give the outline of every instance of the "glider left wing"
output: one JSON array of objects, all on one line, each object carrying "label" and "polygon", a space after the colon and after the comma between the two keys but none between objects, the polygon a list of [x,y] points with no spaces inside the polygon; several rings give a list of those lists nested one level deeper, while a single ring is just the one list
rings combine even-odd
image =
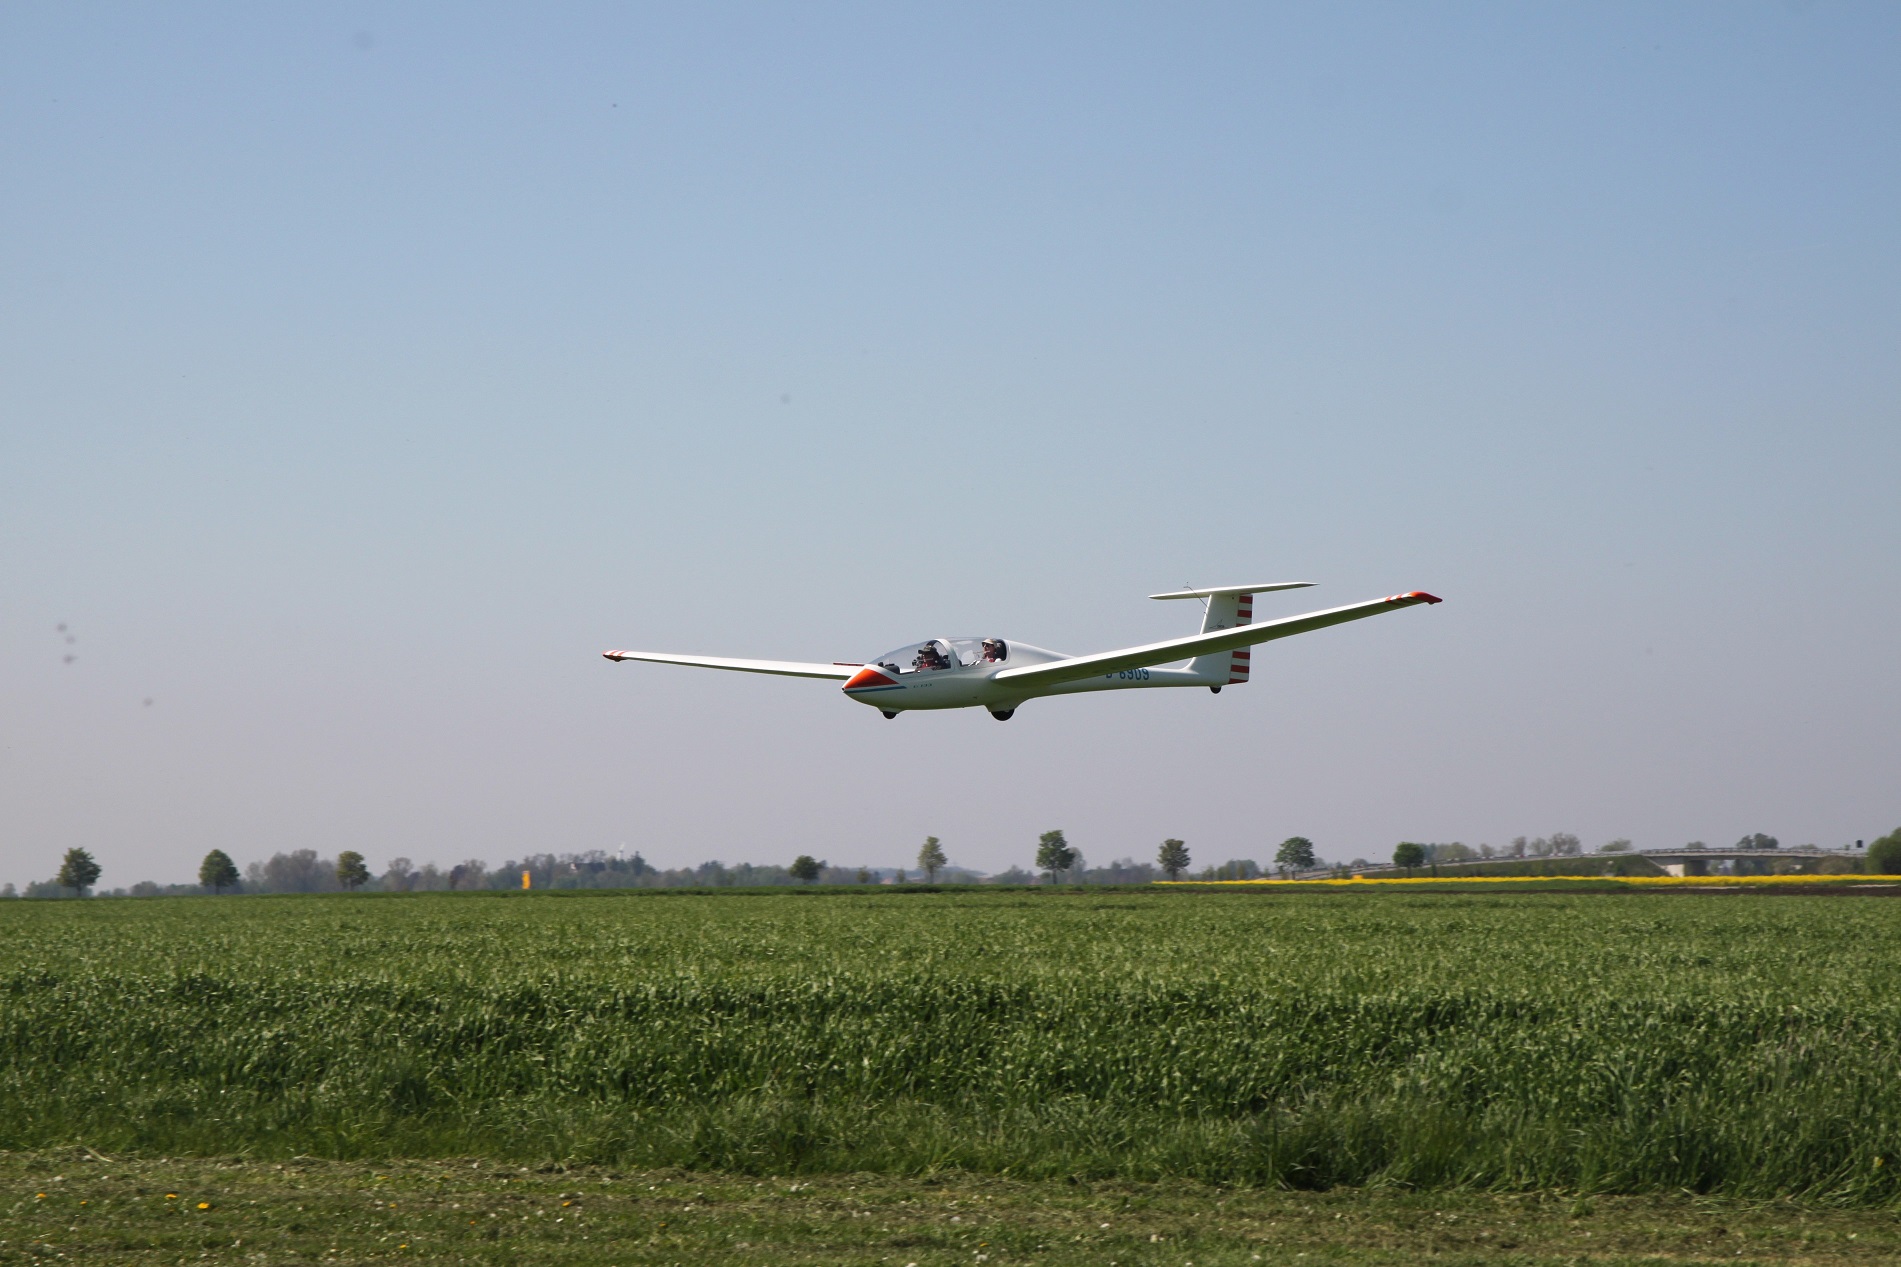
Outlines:
[{"label": "glider left wing", "polygon": [[1381,614],[1413,605],[1439,603],[1441,599],[1420,591],[1281,619],[1119,650],[1002,670],[992,680],[1032,687],[1049,686],[1236,649]]},{"label": "glider left wing", "polygon": [[633,660],[775,675],[842,680],[847,680],[859,671],[860,665],[825,664],[657,653],[620,650],[603,652],[604,658],[614,661]]}]

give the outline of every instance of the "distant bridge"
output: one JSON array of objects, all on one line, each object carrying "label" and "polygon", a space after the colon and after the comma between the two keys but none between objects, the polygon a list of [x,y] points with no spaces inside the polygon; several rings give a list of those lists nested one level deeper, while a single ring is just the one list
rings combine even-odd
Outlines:
[{"label": "distant bridge", "polygon": [[[1416,875],[1434,868],[1439,876],[1456,875],[1463,871],[1502,864],[1553,863],[1575,867],[1579,862],[1596,861],[1611,869],[1618,859],[1642,858],[1672,876],[1697,876],[1717,874],[1769,874],[1780,868],[1776,864],[1794,862],[1811,864],[1800,869],[1809,870],[1823,860],[1846,859],[1858,862],[1867,856],[1865,848],[1860,844],[1831,849],[1812,846],[1769,849],[1690,847],[1519,857],[1472,858],[1424,864],[1410,872]],[[1388,864],[1355,868],[1354,874],[1371,876],[1405,874],[1402,868]],[[1315,878],[1334,873],[1330,869],[1296,872],[1296,878]]]},{"label": "distant bridge", "polygon": [[[1622,856],[1636,856],[1648,859],[1673,876],[1711,875],[1710,863],[1719,864],[1716,873],[1768,873],[1775,862],[1795,860],[1813,861],[1846,858],[1858,861],[1866,856],[1865,848],[1851,846],[1835,849],[1808,846],[1788,849],[1698,848],[1652,849],[1625,852]],[[1614,853],[1590,856],[1609,858],[1620,856]]]}]

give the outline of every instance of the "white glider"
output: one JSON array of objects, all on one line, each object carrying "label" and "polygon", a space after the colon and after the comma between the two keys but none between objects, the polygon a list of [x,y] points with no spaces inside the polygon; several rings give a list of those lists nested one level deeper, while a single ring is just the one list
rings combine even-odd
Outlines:
[{"label": "white glider", "polygon": [[[909,710],[985,707],[999,720],[1008,720],[1023,701],[1036,697],[1114,689],[1201,686],[1213,691],[1249,680],[1251,646],[1441,599],[1420,591],[1255,624],[1252,612],[1253,594],[1308,587],[1308,581],[1181,590],[1151,595],[1155,600],[1203,599],[1207,605],[1201,629],[1196,635],[1084,656],[1069,656],[1001,638],[940,638],[902,647],[866,663],[810,663],[614,650],[602,654],[611,661],[633,660],[776,675],[839,680],[847,697],[880,710],[887,719]],[[1185,668],[1157,667],[1186,660]]]}]

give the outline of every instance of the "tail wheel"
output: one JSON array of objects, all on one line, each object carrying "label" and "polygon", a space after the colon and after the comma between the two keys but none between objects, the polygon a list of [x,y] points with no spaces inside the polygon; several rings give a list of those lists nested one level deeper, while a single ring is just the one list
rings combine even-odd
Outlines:
[{"label": "tail wheel", "polygon": [[887,720],[895,718],[898,714],[896,711],[889,710],[881,710],[882,714]]},{"label": "tail wheel", "polygon": [[1212,694],[1219,694],[1222,688],[1218,685],[1209,687]]},{"label": "tail wheel", "polygon": [[996,720],[1003,721],[1009,720],[1014,714],[1014,709],[1009,710],[993,711],[992,715]]}]

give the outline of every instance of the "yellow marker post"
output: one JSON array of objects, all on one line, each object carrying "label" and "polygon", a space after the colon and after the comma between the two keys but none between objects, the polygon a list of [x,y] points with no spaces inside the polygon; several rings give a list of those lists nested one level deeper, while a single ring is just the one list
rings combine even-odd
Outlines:
[{"label": "yellow marker post", "polygon": [[531,887],[531,872],[525,869],[522,873],[521,888],[528,891]]}]

